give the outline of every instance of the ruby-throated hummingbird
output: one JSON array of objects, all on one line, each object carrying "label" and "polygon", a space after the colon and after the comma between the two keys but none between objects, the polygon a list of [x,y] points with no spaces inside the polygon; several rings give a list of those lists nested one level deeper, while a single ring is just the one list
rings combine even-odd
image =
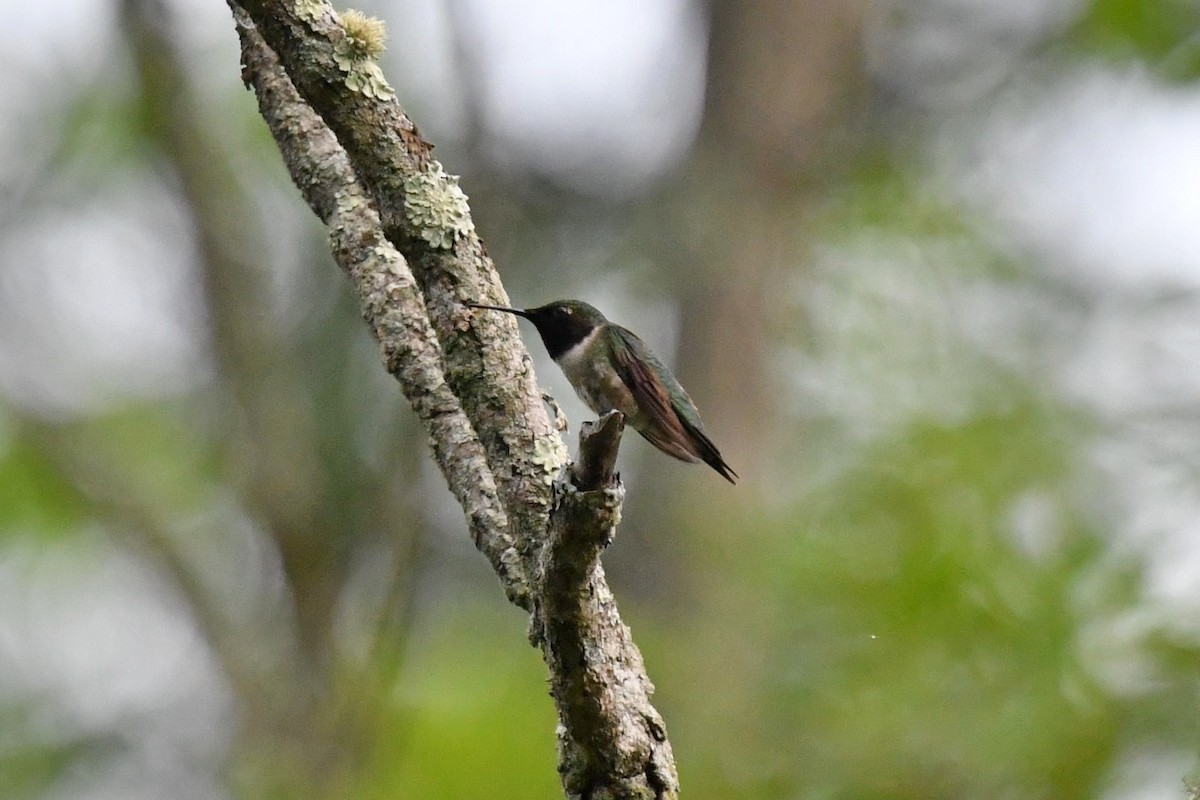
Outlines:
[{"label": "ruby-throated hummingbird", "polygon": [[522,309],[467,303],[469,307],[506,312],[526,318],[535,325],[551,358],[558,364],[581,400],[595,413],[602,415],[613,409],[620,411],[636,431],[664,453],[687,462],[704,461],[733,484],[737,476],[705,433],[697,408],[674,376],[650,351],[646,344],[632,332],[608,321],[600,311],[581,301],[560,300],[536,308]]}]

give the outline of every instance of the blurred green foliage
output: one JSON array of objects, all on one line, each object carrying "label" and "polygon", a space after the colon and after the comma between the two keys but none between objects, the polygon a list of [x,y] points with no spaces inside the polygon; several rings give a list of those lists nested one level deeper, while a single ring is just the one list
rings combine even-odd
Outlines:
[{"label": "blurred green foliage", "polygon": [[1085,52],[1119,60],[1143,62],[1167,79],[1179,82],[1196,80],[1200,75],[1200,6],[1189,0],[1094,0],[1080,19],[1072,38]]},{"label": "blurred green foliage", "polygon": [[[408,745],[392,763],[399,777],[395,786],[417,797],[488,797],[535,798],[552,797],[561,791],[553,759],[547,759],[547,747],[552,747],[555,717],[540,659],[534,649],[511,646],[515,617],[506,609],[484,606],[438,620],[437,629],[418,636],[400,700],[408,712],[406,729],[401,735]],[[472,641],[472,653],[463,654],[462,641]]]},{"label": "blurred green foliage", "polygon": [[0,537],[19,535],[31,535],[43,540],[67,534],[84,519],[84,505],[76,488],[42,450],[31,442],[10,438],[0,451]]},{"label": "blurred green foliage", "polygon": [[1084,647],[1089,631],[1138,605],[1137,565],[1112,561],[1103,532],[1078,504],[1074,463],[1081,427],[1069,412],[1036,397],[953,424],[925,420],[864,450],[861,460],[788,514],[744,526],[745,535],[713,555],[693,636],[719,628],[728,639],[687,649],[690,666],[653,664],[661,681],[694,687],[706,700],[672,697],[675,741],[689,787],[700,797],[1017,798],[1086,798],[1102,793],[1119,744],[1128,744],[1124,713],[1131,698],[1100,679],[1107,667]]}]

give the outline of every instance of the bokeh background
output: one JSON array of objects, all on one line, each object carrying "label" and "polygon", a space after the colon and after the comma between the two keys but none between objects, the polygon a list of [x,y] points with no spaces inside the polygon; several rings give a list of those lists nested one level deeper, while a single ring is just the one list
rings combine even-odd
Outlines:
[{"label": "bokeh background", "polygon": [[[517,305],[582,297],[642,334],[688,386],[742,484],[666,459],[632,435],[623,445],[626,520],[605,562],[625,615],[645,653],[689,798],[953,798],[1153,800],[1188,796],[1200,737],[1200,7],[1195,0],[710,0],[380,0],[360,6],[391,26],[384,70],[450,173],[461,174],[479,228]],[[454,507],[325,247],[323,232],[293,189],[240,77],[230,12],[216,0],[56,0],[8,7],[0,34],[0,715],[0,797],[9,798],[548,798],[560,795],[544,669]],[[576,426],[586,415],[526,327],[541,378]]]}]

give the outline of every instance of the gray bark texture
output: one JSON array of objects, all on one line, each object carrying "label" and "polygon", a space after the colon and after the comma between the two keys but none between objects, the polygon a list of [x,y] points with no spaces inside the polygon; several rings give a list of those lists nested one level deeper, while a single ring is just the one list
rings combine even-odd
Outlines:
[{"label": "gray bark texture", "polygon": [[242,48],[243,79],[253,91],[297,188],[329,231],[331,253],[352,284],[385,363],[427,431],[435,459],[466,516],[472,539],[494,568],[510,601],[530,613],[530,640],[543,651],[558,714],[559,770],[568,798],[676,798],[679,784],[663,721],[648,699],[654,689],[605,579],[599,557],[616,532],[624,490],[613,470],[624,420],[615,413],[582,431],[579,466],[568,469],[566,448],[546,410],[516,324],[508,315],[474,314],[462,301],[507,304],[508,300],[453,179],[446,176],[372,61],[351,47],[339,16],[322,0],[248,0],[231,6]]}]

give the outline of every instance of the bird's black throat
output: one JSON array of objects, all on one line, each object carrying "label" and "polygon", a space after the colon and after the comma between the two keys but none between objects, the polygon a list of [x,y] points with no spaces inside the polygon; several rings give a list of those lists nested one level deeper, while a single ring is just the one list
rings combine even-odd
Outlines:
[{"label": "bird's black throat", "polygon": [[527,310],[527,318],[531,320],[537,328],[550,357],[556,361],[591,334],[596,326],[592,321],[555,304]]}]

